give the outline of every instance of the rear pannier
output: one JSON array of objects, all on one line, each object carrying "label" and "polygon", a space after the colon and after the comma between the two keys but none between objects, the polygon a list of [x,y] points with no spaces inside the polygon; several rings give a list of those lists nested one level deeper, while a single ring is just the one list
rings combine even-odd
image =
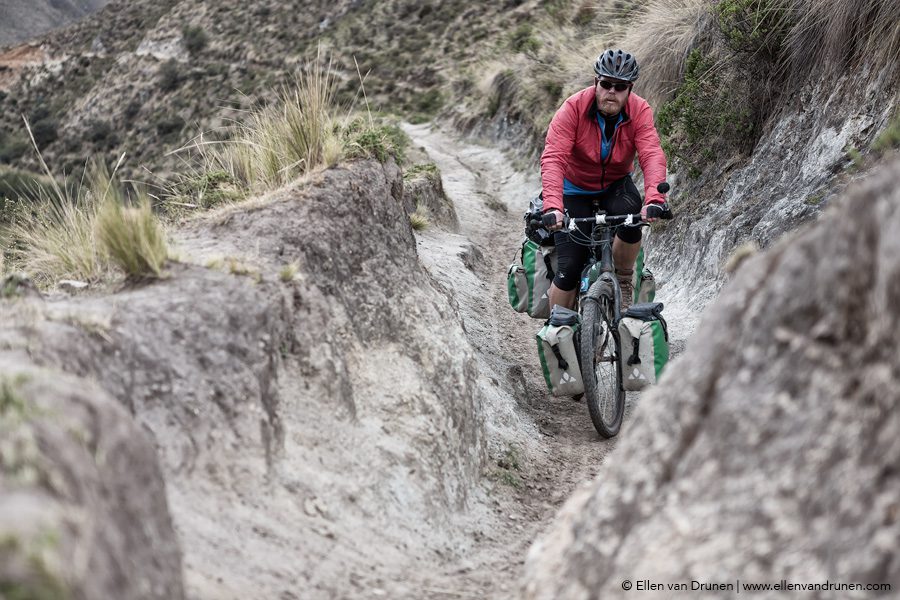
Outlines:
[{"label": "rear pannier", "polygon": [[623,386],[626,391],[638,391],[649,385],[656,383],[669,357],[668,336],[666,323],[661,314],[663,303],[641,303],[632,305],[625,313],[621,319],[618,327],[620,336]]}]

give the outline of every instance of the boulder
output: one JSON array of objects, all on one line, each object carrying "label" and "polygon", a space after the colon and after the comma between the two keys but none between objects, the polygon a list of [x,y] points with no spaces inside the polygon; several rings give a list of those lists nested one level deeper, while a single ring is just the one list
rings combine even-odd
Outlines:
[{"label": "boulder", "polygon": [[170,519],[163,480],[153,444],[121,405],[96,385],[61,373],[37,368],[7,353],[0,355],[0,579],[0,598],[97,598],[177,600],[184,597],[180,550]]},{"label": "boulder", "polygon": [[453,231],[457,231],[459,227],[458,218],[453,204],[446,195],[444,191],[440,174],[435,165],[430,164],[416,166],[406,174],[403,189],[403,203],[405,210],[409,213],[424,211],[430,222],[440,227]]}]

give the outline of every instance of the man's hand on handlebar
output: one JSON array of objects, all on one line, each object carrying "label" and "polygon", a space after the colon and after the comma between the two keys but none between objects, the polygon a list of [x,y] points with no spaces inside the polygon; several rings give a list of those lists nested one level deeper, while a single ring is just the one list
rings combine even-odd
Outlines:
[{"label": "man's hand on handlebar", "polygon": [[671,219],[673,216],[671,209],[668,204],[651,203],[643,206],[641,212],[642,221],[646,223],[652,223],[660,219]]},{"label": "man's hand on handlebar", "polygon": [[564,214],[557,210],[553,209],[544,213],[542,217],[543,225],[550,231],[558,231],[563,227],[564,219]]},{"label": "man's hand on handlebar", "polygon": [[[673,216],[668,204],[651,203],[642,206],[641,213],[642,221],[646,223],[652,223],[660,219],[671,219]],[[667,181],[663,181],[657,185],[657,191],[663,195],[669,192],[671,188]]]}]

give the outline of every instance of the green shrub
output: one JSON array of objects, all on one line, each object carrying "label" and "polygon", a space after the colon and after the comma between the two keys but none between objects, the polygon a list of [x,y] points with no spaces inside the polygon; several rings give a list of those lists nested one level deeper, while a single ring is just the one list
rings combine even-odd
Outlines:
[{"label": "green shrub", "polygon": [[509,47],[515,52],[530,54],[536,53],[540,47],[540,41],[534,35],[534,30],[531,24],[525,23],[518,26],[516,30],[511,35],[509,41]]},{"label": "green shrub", "polygon": [[656,122],[666,154],[675,159],[673,167],[680,161],[689,167],[689,175],[697,175],[703,165],[716,160],[721,152],[744,152],[751,149],[757,134],[754,116],[740,90],[732,81],[727,81],[712,59],[705,56],[700,49],[694,49],[688,57],[683,81],[676,91],[674,99],[663,105],[656,115]]},{"label": "green shrub", "polygon": [[19,135],[0,138],[0,164],[8,164],[18,159],[27,152],[29,145],[27,140]]},{"label": "green shrub", "polygon": [[754,55],[754,60],[766,60],[772,63],[779,58],[785,41],[792,28],[792,7],[787,0],[721,0],[713,6],[719,27],[733,50]]},{"label": "green shrub", "polygon": [[417,96],[414,102],[414,107],[417,112],[430,117],[435,115],[444,104],[445,100],[442,94],[438,88],[433,88]]},{"label": "green shrub", "polygon": [[185,25],[182,30],[183,41],[186,49],[192,55],[199,53],[207,46],[208,41],[208,37],[205,31],[201,27],[192,25]]},{"label": "green shrub", "polygon": [[169,140],[175,137],[184,127],[186,123],[184,119],[178,114],[160,116],[155,123],[155,128],[158,135],[165,140]]},{"label": "green shrub", "polygon": [[440,172],[438,166],[432,162],[427,163],[422,163],[411,166],[404,173],[404,179],[409,180],[414,179],[420,176],[431,177],[440,177]]},{"label": "green shrub", "polygon": [[126,106],[123,112],[124,117],[129,120],[132,120],[139,114],[142,107],[142,103],[136,99],[132,99]]},{"label": "green shrub", "polygon": [[591,23],[597,13],[597,6],[594,0],[590,0],[581,4],[578,8],[572,20],[573,24],[579,27],[585,27]]},{"label": "green shrub", "polygon": [[540,82],[540,87],[550,100],[554,102],[558,101],[563,91],[563,86],[558,80],[552,79],[545,79]]},{"label": "green shrub", "polygon": [[159,71],[159,81],[160,89],[165,92],[171,92],[179,87],[181,80],[181,76],[177,60],[171,59],[161,64]]},{"label": "green shrub", "polygon": [[396,125],[367,125],[360,119],[348,128],[346,134],[348,153],[349,157],[373,157],[384,163],[391,155],[399,162],[403,162],[405,158],[405,152],[409,145],[410,141],[407,135]]},{"label": "green shrub", "polygon": [[45,118],[35,122],[32,126],[32,132],[34,136],[36,144],[40,147],[44,147],[58,139],[58,120],[51,118]]},{"label": "green shrub", "polygon": [[86,139],[98,147],[104,149],[109,149],[119,144],[119,137],[109,122],[102,120],[96,119],[88,122],[85,134]]}]

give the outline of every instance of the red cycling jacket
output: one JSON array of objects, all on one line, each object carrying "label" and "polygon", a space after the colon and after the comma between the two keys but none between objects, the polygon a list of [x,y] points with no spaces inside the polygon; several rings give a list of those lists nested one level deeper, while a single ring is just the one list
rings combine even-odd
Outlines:
[{"label": "red cycling jacket", "polygon": [[596,117],[597,111],[594,87],[589,87],[569,97],[554,116],[549,127],[541,160],[543,211],[552,209],[563,210],[563,178],[585,190],[601,190],[632,172],[636,153],[644,175],[645,193],[645,204],[665,202],[665,197],[657,191],[656,186],[665,180],[667,169],[666,161],[654,123],[652,110],[646,100],[631,92],[623,110],[623,118],[611,139],[611,149],[606,160],[601,160],[601,131]]}]

